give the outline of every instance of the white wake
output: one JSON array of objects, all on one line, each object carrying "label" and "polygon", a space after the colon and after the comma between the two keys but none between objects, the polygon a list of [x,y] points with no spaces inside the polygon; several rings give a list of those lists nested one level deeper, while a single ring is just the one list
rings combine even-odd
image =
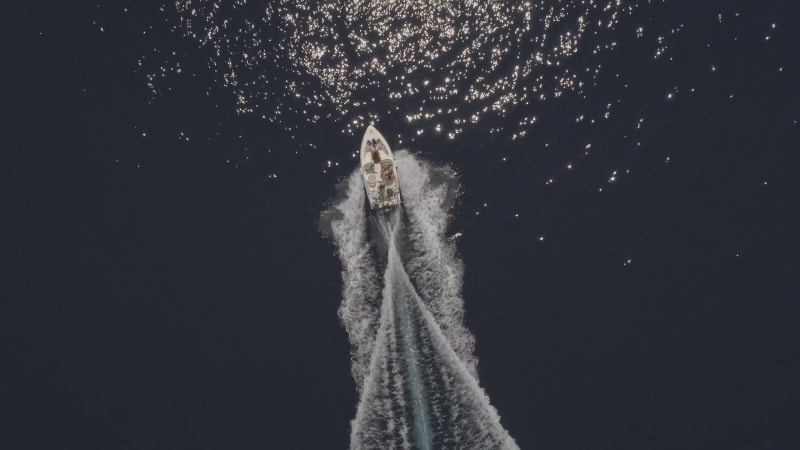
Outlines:
[{"label": "white wake", "polygon": [[407,152],[398,150],[396,157],[404,209],[398,208],[388,215],[382,212],[373,215],[365,209],[363,184],[357,171],[348,180],[343,199],[326,212],[343,269],[343,299],[339,312],[351,344],[352,372],[361,396],[351,431],[351,447],[355,449],[388,448],[517,448],[513,439],[501,425],[499,416],[477,381],[474,339],[464,325],[461,292],[463,269],[452,243],[445,238],[452,204],[457,194],[457,181],[450,170],[419,161]]}]

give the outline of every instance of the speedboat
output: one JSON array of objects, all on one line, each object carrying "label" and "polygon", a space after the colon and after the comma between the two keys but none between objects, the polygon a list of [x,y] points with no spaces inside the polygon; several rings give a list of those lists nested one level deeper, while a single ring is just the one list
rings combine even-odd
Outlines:
[{"label": "speedboat", "polygon": [[401,201],[399,185],[394,157],[388,143],[378,130],[370,125],[367,129],[362,140],[360,155],[360,167],[363,178],[369,204],[372,210],[384,209],[399,205]]}]

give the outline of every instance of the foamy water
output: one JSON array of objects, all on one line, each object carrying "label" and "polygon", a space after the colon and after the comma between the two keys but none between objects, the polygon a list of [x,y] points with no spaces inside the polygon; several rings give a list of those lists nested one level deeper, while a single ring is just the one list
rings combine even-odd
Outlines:
[{"label": "foamy water", "polygon": [[[350,339],[353,361],[352,371],[360,396],[351,432],[351,448],[518,448],[500,422],[500,418],[477,379],[473,337],[463,323],[463,300],[461,296],[463,269],[452,242],[446,239],[445,234],[458,184],[449,169],[421,162],[408,152],[398,151],[396,155],[404,207],[389,214],[371,214],[365,210],[363,184],[357,171],[349,178],[344,199],[332,207],[331,222],[332,236],[342,263],[343,291],[340,317]],[[386,258],[381,277],[378,273],[377,258]],[[386,248],[385,254],[375,250],[382,246]]]}]

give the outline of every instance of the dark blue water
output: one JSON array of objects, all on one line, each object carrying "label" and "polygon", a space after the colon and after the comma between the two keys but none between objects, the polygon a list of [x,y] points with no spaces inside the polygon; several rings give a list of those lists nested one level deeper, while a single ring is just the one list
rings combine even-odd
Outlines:
[{"label": "dark blue water", "polygon": [[[791,391],[797,371],[793,304],[798,295],[794,202],[798,112],[796,7],[786,2],[535,2],[493,6],[466,3],[406,4],[181,1],[152,7],[120,2],[74,6],[13,3],[1,36],[7,47],[1,145],[7,233],[3,248],[0,314],[6,381],[0,389],[3,448],[340,448],[349,446],[364,375],[355,370],[372,353],[356,349],[340,315],[345,268],[335,244],[320,236],[320,213],[335,203],[337,186],[353,172],[360,132],[373,121],[394,147],[457,174],[458,201],[438,210],[448,212],[440,239],[454,249],[457,292],[418,282],[431,276],[431,246],[404,241],[404,267],[421,299],[447,298],[458,314],[433,313],[449,342],[502,418],[502,426],[521,448],[795,448]],[[376,259],[358,268],[380,293],[385,267]],[[379,307],[379,295],[363,299],[366,312]],[[378,329],[377,319],[364,322],[364,336]],[[448,177],[433,177],[430,184],[451,185]]]}]

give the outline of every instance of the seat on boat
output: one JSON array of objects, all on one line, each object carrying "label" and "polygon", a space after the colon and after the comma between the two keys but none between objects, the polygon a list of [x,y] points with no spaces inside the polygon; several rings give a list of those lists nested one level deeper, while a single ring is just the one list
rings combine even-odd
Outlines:
[{"label": "seat on boat", "polygon": [[393,165],[391,161],[385,161],[381,163],[381,178],[388,181],[392,182],[394,178],[394,169]]}]

